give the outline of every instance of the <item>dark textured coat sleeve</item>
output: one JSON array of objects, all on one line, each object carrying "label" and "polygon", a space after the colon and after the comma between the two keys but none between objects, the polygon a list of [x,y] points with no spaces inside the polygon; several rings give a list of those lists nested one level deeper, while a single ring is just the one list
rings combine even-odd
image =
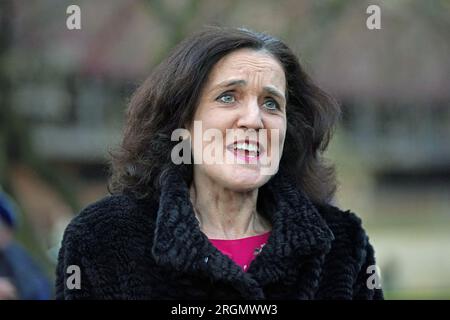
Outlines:
[{"label": "dark textured coat sleeve", "polygon": [[365,258],[360,271],[356,280],[353,291],[354,293],[353,299],[358,300],[384,300],[383,289],[375,287],[376,283],[373,283],[375,274],[373,269],[368,268],[376,265],[374,250],[372,246],[369,242],[367,237],[367,243],[365,249]]},{"label": "dark textured coat sleeve", "polygon": [[322,206],[318,205],[323,216],[326,220],[333,233],[335,238],[333,242],[331,252],[327,255],[324,267],[323,286],[318,295],[318,299],[344,299],[367,300],[383,299],[383,293],[382,289],[376,289],[374,285],[374,273],[372,269],[376,265],[375,252],[363,227],[361,219],[354,213],[349,210],[344,212],[333,206]]},{"label": "dark textured coat sleeve", "polygon": [[348,221],[347,230],[349,237],[347,240],[349,246],[354,245],[353,256],[357,257],[356,261],[358,261],[357,267],[356,278],[353,287],[353,300],[383,300],[383,292],[381,288],[381,284],[376,284],[375,275],[376,277],[375,270],[378,272],[376,265],[375,253],[365,229],[363,228],[361,219],[355,214],[350,211],[344,213]]},{"label": "dark textured coat sleeve", "polygon": [[[92,267],[89,261],[89,253],[87,250],[88,246],[86,244],[90,239],[84,236],[83,225],[78,223],[76,218],[74,219],[65,230],[61,247],[59,252],[56,273],[56,300],[63,300],[89,299],[93,296],[91,279],[92,277]],[[79,267],[80,275],[80,288],[72,288],[66,284],[68,281],[72,283],[74,272],[69,269],[70,266],[74,266]]]}]

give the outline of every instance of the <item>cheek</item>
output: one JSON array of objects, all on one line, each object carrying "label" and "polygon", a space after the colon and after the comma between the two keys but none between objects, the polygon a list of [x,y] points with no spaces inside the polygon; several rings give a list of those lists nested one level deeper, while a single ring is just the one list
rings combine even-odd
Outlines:
[{"label": "cheek", "polygon": [[281,131],[280,129],[280,141],[281,147],[283,147],[286,136],[286,127],[285,125]]},{"label": "cheek", "polygon": [[[218,148],[221,150],[225,147],[226,141],[226,130],[232,128],[236,118],[235,114],[229,110],[224,110],[216,108],[210,108],[209,110],[205,109],[196,113],[193,124],[190,131],[192,139],[192,151],[195,159],[199,161],[212,153],[217,152]],[[215,137],[220,131],[221,140],[216,141]]]},{"label": "cheek", "polygon": [[[269,131],[271,147],[274,147],[277,143],[281,151],[283,148],[284,143],[286,134],[286,123],[285,119],[280,119],[276,121],[272,121],[270,124],[270,127],[268,126]],[[270,130],[277,130],[278,134],[278,139],[272,141],[272,137],[270,134]],[[276,139],[276,135],[272,136]]]},{"label": "cheek", "polygon": [[195,119],[201,121],[204,129],[209,129],[214,128],[222,131],[223,130],[231,128],[233,124],[236,119],[236,114],[232,110],[228,110],[224,108],[219,108],[212,106],[206,106],[199,111]]}]

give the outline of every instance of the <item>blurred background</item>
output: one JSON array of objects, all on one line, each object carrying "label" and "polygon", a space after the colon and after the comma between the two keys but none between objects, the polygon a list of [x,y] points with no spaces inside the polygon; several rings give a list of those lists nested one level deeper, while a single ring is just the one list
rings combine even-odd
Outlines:
[{"label": "blurred background", "polygon": [[[11,259],[7,252],[13,242],[23,257],[0,272],[0,288],[14,296],[46,299],[52,297],[55,264],[63,231],[69,220],[85,206],[107,194],[108,153],[120,140],[124,112],[130,95],[175,44],[204,25],[243,26],[280,37],[299,55],[301,63],[317,82],[343,105],[343,117],[326,156],[336,164],[340,183],[335,202],[343,210],[349,209],[360,216],[375,248],[387,299],[450,299],[450,0],[349,1],[331,0],[312,1],[289,0],[214,1],[200,0],[69,0],[47,0],[25,1],[0,0],[0,176],[2,216],[0,227],[0,264]],[[381,10],[381,30],[369,30],[366,26],[367,6],[377,4]],[[81,7],[81,30],[68,30],[66,9],[71,3]],[[18,276],[19,270],[23,274],[33,274],[35,293],[26,296],[27,287],[13,281],[7,284],[8,274]]]}]

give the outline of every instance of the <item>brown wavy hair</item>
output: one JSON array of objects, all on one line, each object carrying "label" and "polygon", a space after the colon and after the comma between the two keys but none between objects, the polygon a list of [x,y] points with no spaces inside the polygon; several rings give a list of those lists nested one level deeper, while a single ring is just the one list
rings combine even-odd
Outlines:
[{"label": "brown wavy hair", "polygon": [[[171,141],[172,131],[192,121],[202,90],[212,68],[221,58],[235,50],[246,48],[265,51],[277,59],[284,68],[286,78],[287,112],[287,129],[284,148],[279,167],[287,170],[293,175],[299,186],[314,203],[329,203],[333,198],[337,185],[334,165],[327,163],[323,157],[336,123],[340,117],[340,108],[336,101],[319,88],[304,71],[294,53],[280,40],[272,36],[241,28],[208,27],[187,38],[176,46],[164,61],[160,63],[133,95],[127,110],[123,139],[119,148],[111,153],[112,161],[109,189],[111,193],[131,193],[138,198],[157,197],[161,180],[173,164],[170,157],[172,148],[179,141]],[[183,172],[188,180],[192,178],[192,165],[182,164]]]}]

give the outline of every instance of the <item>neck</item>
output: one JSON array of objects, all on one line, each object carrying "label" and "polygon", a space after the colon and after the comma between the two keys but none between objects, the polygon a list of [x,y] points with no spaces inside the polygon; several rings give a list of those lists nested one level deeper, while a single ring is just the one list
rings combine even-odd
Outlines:
[{"label": "neck", "polygon": [[237,239],[261,234],[271,230],[270,225],[257,211],[256,204],[257,203],[258,189],[245,192],[238,192],[223,187],[217,184],[209,178],[197,177],[194,172],[194,179],[191,185],[190,190],[191,201],[200,224],[200,229],[205,233],[208,238],[221,239]]}]

